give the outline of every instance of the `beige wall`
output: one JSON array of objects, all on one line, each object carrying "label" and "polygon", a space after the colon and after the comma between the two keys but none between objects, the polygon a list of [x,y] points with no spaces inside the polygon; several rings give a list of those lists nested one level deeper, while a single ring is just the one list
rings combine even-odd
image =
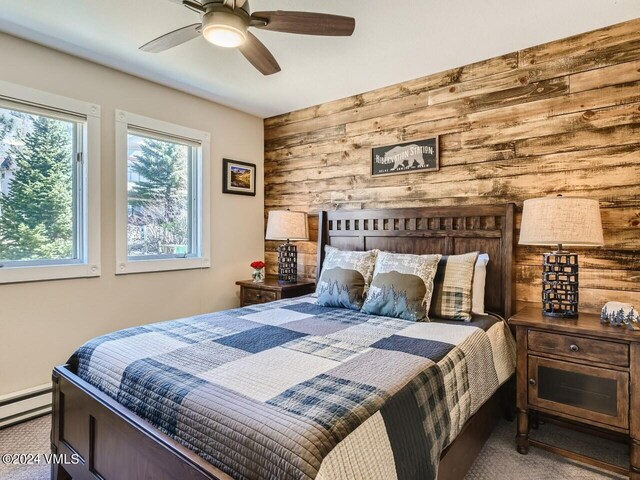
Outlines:
[{"label": "beige wall", "polygon": [[[48,382],[52,367],[65,361],[72,352],[85,341],[95,336],[122,328],[237,306],[238,302],[235,281],[249,276],[248,262],[263,257],[263,125],[260,119],[166,87],[0,33],[1,80],[7,81],[102,105],[101,163],[101,247],[102,276],[97,278],[0,285],[0,395]],[[115,108],[211,132],[211,207],[212,267],[208,269],[120,276],[115,277],[114,188],[114,112]],[[221,194],[222,157],[252,162],[258,165],[257,196],[251,197]]]}]

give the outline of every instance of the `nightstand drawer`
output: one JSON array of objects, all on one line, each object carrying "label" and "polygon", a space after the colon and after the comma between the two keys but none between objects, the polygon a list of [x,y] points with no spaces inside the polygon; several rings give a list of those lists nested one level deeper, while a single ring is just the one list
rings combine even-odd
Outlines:
[{"label": "nightstand drawer", "polygon": [[629,345],[620,343],[585,338],[576,336],[529,330],[528,333],[528,349],[532,351],[574,358],[577,360],[583,360],[600,364],[606,364],[624,367],[629,366]]},{"label": "nightstand drawer", "polygon": [[275,301],[277,297],[275,292],[263,290],[256,288],[246,288],[246,287],[242,289],[243,298],[242,299],[243,305],[255,304],[264,303],[268,302]]},{"label": "nightstand drawer", "polygon": [[533,356],[528,356],[528,403],[532,406],[546,409],[563,416],[587,419],[592,421],[625,429],[629,429],[629,373],[605,368],[599,368]]}]

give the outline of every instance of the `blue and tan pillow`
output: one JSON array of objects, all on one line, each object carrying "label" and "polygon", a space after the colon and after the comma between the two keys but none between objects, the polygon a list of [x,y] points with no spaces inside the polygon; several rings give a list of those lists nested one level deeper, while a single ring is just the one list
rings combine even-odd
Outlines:
[{"label": "blue and tan pillow", "polygon": [[379,251],[376,262],[373,279],[369,288],[362,311],[369,314],[393,317],[414,321],[428,321],[428,315],[432,294],[434,278],[441,255],[429,255],[396,254]]},{"label": "blue and tan pillow", "polygon": [[472,290],[475,264],[479,253],[474,252],[460,255],[443,256],[439,262],[434,282],[433,298],[431,304],[430,316],[438,318],[456,320],[471,321],[472,315]]},{"label": "blue and tan pillow", "polygon": [[371,281],[378,251],[374,250],[366,251],[342,251],[330,246],[325,246],[325,258],[322,266],[322,270],[316,291],[318,304],[323,306],[348,308],[359,311],[364,301],[364,297]]}]

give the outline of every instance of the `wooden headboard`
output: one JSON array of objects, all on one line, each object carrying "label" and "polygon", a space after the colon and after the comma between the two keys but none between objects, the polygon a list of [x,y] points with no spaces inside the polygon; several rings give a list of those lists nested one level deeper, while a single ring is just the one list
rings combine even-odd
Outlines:
[{"label": "wooden headboard", "polygon": [[513,310],[512,280],[514,213],[514,204],[490,206],[423,207],[394,209],[320,211],[319,218],[317,278],[318,282],[324,258],[324,245],[330,245],[342,250],[364,250],[377,249],[398,253],[422,254],[437,253],[444,255],[461,254],[474,251],[489,254],[485,295],[485,309],[509,318]]}]

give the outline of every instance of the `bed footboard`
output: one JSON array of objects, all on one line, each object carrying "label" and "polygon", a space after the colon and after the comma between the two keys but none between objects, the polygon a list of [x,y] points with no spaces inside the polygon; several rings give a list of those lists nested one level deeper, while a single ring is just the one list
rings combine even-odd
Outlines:
[{"label": "bed footboard", "polygon": [[[53,422],[51,436],[51,448],[59,463],[52,465],[52,480],[137,480],[142,479],[165,480],[233,480],[229,476],[157,429],[80,378],[64,365],[53,370]],[[505,399],[510,397],[509,382],[500,388],[465,425],[457,439],[443,452],[438,473],[438,480],[458,480],[462,479],[504,411]]]},{"label": "bed footboard", "polygon": [[52,480],[81,480],[85,479],[126,480],[150,479],[159,480],[232,480],[227,475],[126,409],[112,399],[79,378],[64,365],[53,370],[53,421],[51,437],[52,452],[56,457],[58,464],[52,464]]}]

